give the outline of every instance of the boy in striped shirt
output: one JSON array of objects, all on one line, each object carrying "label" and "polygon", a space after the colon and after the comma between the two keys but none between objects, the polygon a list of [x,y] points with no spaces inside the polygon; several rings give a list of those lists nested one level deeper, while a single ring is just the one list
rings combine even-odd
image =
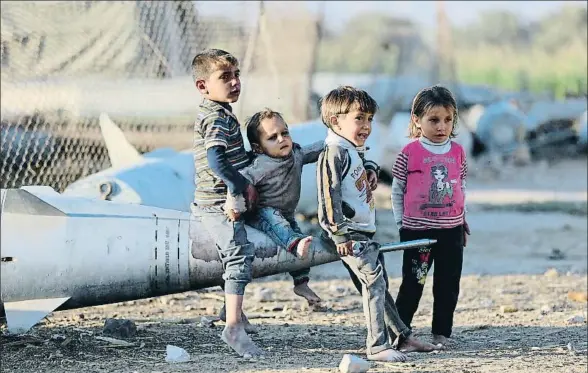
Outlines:
[{"label": "boy in striped shirt", "polygon": [[[238,100],[241,90],[239,65],[237,59],[228,52],[217,49],[209,49],[196,55],[192,63],[192,73],[196,87],[203,96],[194,129],[195,197],[191,209],[195,222],[199,220],[215,239],[217,248],[223,265],[226,314],[226,326],[222,333],[222,339],[241,356],[260,356],[262,352],[247,334],[246,329],[252,328],[242,311],[243,296],[245,288],[252,278],[251,264],[254,258],[254,247],[248,240],[241,214],[247,210],[246,201],[254,203],[256,196],[255,188],[237,171],[249,165],[249,158],[245,150],[239,123],[230,105]],[[191,230],[198,228],[191,224]]]}]

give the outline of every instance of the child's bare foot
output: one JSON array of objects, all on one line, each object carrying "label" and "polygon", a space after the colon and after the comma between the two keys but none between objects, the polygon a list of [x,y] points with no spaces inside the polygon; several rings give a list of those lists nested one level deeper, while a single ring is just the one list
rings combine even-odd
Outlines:
[{"label": "child's bare foot", "polygon": [[433,344],[439,347],[444,347],[449,343],[449,339],[446,337],[442,335],[433,334],[433,336],[432,340]]},{"label": "child's bare foot", "polygon": [[382,351],[372,355],[368,354],[366,359],[373,361],[396,362],[404,362],[407,360],[407,356],[401,352],[393,349],[389,349]]},{"label": "child's bare foot", "polygon": [[423,342],[419,340],[413,336],[410,336],[401,343],[398,347],[399,350],[406,353],[415,352],[430,352],[434,350],[439,349],[438,347],[432,344],[427,342]]},{"label": "child's bare foot", "polygon": [[313,238],[312,236],[308,236],[301,239],[299,241],[297,245],[297,256],[301,258],[305,258],[308,253],[309,248]]},{"label": "child's bare foot", "polygon": [[220,338],[242,357],[248,358],[255,357],[259,357],[264,355],[263,351],[256,345],[246,333],[242,324],[238,324],[234,326],[226,325]]},{"label": "child's bare foot", "polygon": [[[244,313],[242,313],[241,316],[243,324],[244,329],[247,334],[258,334],[258,331],[256,327],[252,324],[250,322]],[[226,322],[226,309],[224,304],[220,311],[219,316],[220,320],[224,322]]]},{"label": "child's bare foot", "polygon": [[298,285],[293,288],[295,294],[306,299],[311,309],[316,312],[322,312],[326,311],[326,307],[322,303],[322,299],[309,287],[307,282]]}]

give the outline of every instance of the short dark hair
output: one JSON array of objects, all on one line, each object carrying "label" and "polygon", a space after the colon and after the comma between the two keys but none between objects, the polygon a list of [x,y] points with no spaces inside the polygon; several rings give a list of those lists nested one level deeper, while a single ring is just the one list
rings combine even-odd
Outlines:
[{"label": "short dark hair", "polygon": [[422,131],[417,126],[413,119],[413,115],[421,119],[431,108],[438,106],[442,106],[451,111],[453,111],[454,116],[453,121],[453,127],[449,137],[453,139],[457,135],[456,130],[457,126],[458,112],[456,100],[451,91],[443,86],[436,85],[423,89],[417,93],[413,100],[411,111],[411,116],[409,126],[409,138],[417,138],[422,135]]},{"label": "short dark hair", "polygon": [[265,108],[260,111],[255,113],[254,115],[247,119],[245,124],[246,128],[247,136],[248,140],[251,145],[260,143],[259,131],[259,127],[261,123],[264,119],[270,119],[276,117],[280,118],[283,122],[287,125],[283,117],[280,113],[269,108]]},{"label": "short dark hair", "polygon": [[192,76],[194,81],[201,79],[208,79],[212,73],[222,66],[233,66],[237,67],[239,64],[238,59],[228,52],[220,49],[207,49],[197,54],[192,61]]},{"label": "short dark hair", "polygon": [[322,122],[330,129],[330,117],[334,115],[347,114],[353,110],[358,110],[365,113],[376,114],[378,107],[376,102],[366,91],[349,86],[339,86],[338,88],[334,89],[322,98],[319,101]]}]

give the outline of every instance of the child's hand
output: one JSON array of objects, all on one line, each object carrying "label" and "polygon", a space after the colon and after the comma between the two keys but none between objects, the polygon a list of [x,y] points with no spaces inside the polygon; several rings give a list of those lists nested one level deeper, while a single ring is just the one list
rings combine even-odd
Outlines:
[{"label": "child's hand", "polygon": [[340,256],[354,255],[353,254],[353,249],[352,247],[353,241],[351,240],[348,241],[340,244],[337,244],[337,250]]},{"label": "child's hand", "polygon": [[378,178],[377,173],[373,170],[369,169],[371,170],[367,170],[367,176],[370,187],[372,191],[376,189],[378,185]]},{"label": "child's hand", "polygon": [[229,221],[233,222],[239,220],[241,215],[242,214],[232,209],[225,211],[225,213],[227,216]]},{"label": "child's hand", "polygon": [[246,203],[244,197],[241,195],[234,196],[228,192],[226,201],[224,206],[224,210],[230,221],[234,221],[239,219],[242,212],[246,212]]},{"label": "child's hand", "polygon": [[244,193],[245,197],[246,207],[248,211],[252,211],[257,205],[259,196],[257,191],[253,185],[249,184],[248,185]]},{"label": "child's hand", "polygon": [[471,234],[470,232],[469,225],[464,220],[464,238],[463,236],[464,243],[464,247],[468,246],[467,245],[467,236]]}]

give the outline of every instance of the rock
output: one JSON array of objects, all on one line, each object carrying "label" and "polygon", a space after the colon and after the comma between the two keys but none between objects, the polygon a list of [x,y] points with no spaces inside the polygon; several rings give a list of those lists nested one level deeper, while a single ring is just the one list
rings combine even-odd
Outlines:
[{"label": "rock", "polygon": [[570,300],[582,303],[586,303],[588,300],[588,292],[579,292],[571,291],[569,292],[568,292],[567,296]]},{"label": "rock", "polygon": [[119,338],[130,338],[135,336],[137,331],[136,325],[133,321],[126,319],[119,319],[107,318],[104,325],[103,330],[104,334]]},{"label": "rock", "polygon": [[260,288],[256,291],[255,296],[256,300],[263,302],[271,301],[273,299],[274,291],[271,289],[264,288]]},{"label": "rock", "polygon": [[545,315],[554,311],[555,310],[555,306],[553,306],[545,305],[541,307],[540,312],[543,315]]},{"label": "rock", "polygon": [[553,268],[552,268],[548,270],[544,273],[544,276],[550,278],[554,278],[559,276],[559,274],[557,270]]},{"label": "rock", "polygon": [[189,311],[193,310],[193,307],[191,305],[187,305],[187,307],[186,305],[184,309],[185,311]]},{"label": "rock", "polygon": [[568,319],[567,322],[569,324],[581,324],[586,322],[586,321],[585,317],[578,315],[577,315]]},{"label": "rock", "polygon": [[504,305],[500,307],[501,314],[502,313],[513,313],[518,312],[518,308],[516,306],[510,305]]},{"label": "rock", "polygon": [[560,249],[554,248],[553,248],[551,253],[548,257],[548,259],[553,260],[561,260],[565,259],[566,256],[565,255]]},{"label": "rock", "polygon": [[178,347],[171,345],[167,345],[166,348],[166,354],[165,361],[169,363],[182,363],[190,361],[190,356],[187,351],[179,347]]},{"label": "rock", "polygon": [[339,369],[341,373],[363,373],[367,372],[370,368],[370,363],[354,355],[349,354],[345,354],[342,359],[339,365]]},{"label": "rock", "polygon": [[198,325],[198,326],[203,327],[211,328],[215,326],[213,320],[210,319],[204,316],[202,316]]}]

